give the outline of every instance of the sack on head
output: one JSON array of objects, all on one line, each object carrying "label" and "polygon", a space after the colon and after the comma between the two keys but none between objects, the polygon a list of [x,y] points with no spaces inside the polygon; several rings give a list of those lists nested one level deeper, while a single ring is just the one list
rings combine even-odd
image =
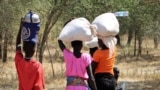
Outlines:
[{"label": "sack on head", "polygon": [[36,43],[37,41],[37,36],[40,29],[40,19],[38,14],[34,13],[31,11],[27,13],[24,17],[23,25],[22,30],[21,34],[22,32],[22,40],[25,41],[30,41]]},{"label": "sack on head", "polygon": [[96,28],[97,31],[97,34],[100,36],[113,36],[118,34],[119,32],[119,23],[116,17],[113,13],[105,13],[103,14],[102,14],[98,16],[93,20],[92,24],[96,26],[97,30]]},{"label": "sack on head", "polygon": [[71,21],[65,25],[61,32],[60,33],[59,37],[57,38],[59,39],[66,42],[70,42],[76,40],[84,41],[88,41],[92,40],[93,37],[92,30],[90,27],[91,26],[90,22],[86,19],[82,17],[80,18],[76,18]]}]

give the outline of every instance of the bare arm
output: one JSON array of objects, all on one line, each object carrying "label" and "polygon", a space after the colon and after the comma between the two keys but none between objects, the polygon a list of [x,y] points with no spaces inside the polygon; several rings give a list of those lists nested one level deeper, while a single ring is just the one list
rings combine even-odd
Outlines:
[{"label": "bare arm", "polygon": [[89,83],[89,84],[92,90],[97,90],[96,84],[95,81],[94,76],[92,72],[92,70],[91,63],[87,68],[87,72],[89,76],[89,81],[88,79]]},{"label": "bare arm", "polygon": [[91,66],[92,64],[92,72],[95,73],[95,70],[98,64],[98,62],[92,61]]},{"label": "bare arm", "polygon": [[66,48],[62,40],[58,40],[58,42],[59,46],[62,51]]},{"label": "bare arm", "polygon": [[23,25],[23,20],[22,22],[23,18],[21,18],[19,29],[16,40],[16,51],[21,50],[21,32]]}]

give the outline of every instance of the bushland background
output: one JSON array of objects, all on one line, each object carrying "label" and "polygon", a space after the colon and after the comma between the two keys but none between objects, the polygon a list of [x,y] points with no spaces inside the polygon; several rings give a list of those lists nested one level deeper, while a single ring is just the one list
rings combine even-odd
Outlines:
[{"label": "bushland background", "polygon": [[[91,22],[97,16],[101,14],[106,12],[129,11],[129,17],[117,17],[119,21],[120,25],[120,32],[119,34],[120,38],[120,42],[118,42],[118,53],[117,58],[116,65],[120,70],[120,77],[118,82],[119,87],[123,87],[127,90],[160,90],[159,82],[160,84],[160,60],[159,62],[160,54],[160,48],[159,44],[160,32],[160,1],[158,0],[103,0],[0,0],[0,62],[0,90],[17,90],[18,86],[18,81],[15,67],[14,63],[15,47],[15,39],[19,28],[20,18],[24,16],[28,11],[28,10],[32,10],[39,14],[41,18],[41,29],[39,33],[39,40],[34,58],[35,58],[43,64],[45,72],[45,81],[47,90],[64,90],[65,84],[66,83],[64,74],[65,70],[62,54],[57,45],[57,38],[59,34],[63,27],[63,24],[69,19],[73,17],[83,17],[87,18]],[[88,48],[84,46],[83,51],[88,53]],[[68,43],[68,49],[70,46]]]}]

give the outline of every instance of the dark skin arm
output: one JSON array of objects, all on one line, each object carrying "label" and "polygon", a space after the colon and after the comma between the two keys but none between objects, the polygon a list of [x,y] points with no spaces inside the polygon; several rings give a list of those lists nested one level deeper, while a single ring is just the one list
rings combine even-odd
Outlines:
[{"label": "dark skin arm", "polygon": [[[92,61],[91,66],[92,64],[92,72],[95,73],[95,68],[97,67],[98,63],[99,62]],[[99,49],[97,48],[99,47],[95,47],[93,48],[89,48],[89,52],[92,57],[93,57],[94,52]]]},{"label": "dark skin arm", "polygon": [[19,29],[16,40],[16,51],[20,50],[21,52],[21,33],[23,25],[23,18],[21,18]]},{"label": "dark skin arm", "polygon": [[95,73],[95,70],[98,64],[98,62],[92,61],[91,66],[92,64],[92,72]]},{"label": "dark skin arm", "polygon": [[58,40],[59,48],[60,46],[61,51],[63,51],[66,47],[63,42],[62,40]]},{"label": "dark skin arm", "polygon": [[[94,53],[98,48],[99,47],[92,47],[94,48],[89,48],[89,52],[91,56],[92,58]],[[90,86],[91,90],[93,90],[90,84],[90,83],[88,79],[89,88]],[[94,73],[92,68],[92,70],[93,75]]]},{"label": "dark skin arm", "polygon": [[92,72],[92,68],[91,64],[86,68],[87,70],[87,74],[88,72],[89,77],[88,81],[90,86],[92,90],[97,90],[96,84],[95,81],[94,76]]}]

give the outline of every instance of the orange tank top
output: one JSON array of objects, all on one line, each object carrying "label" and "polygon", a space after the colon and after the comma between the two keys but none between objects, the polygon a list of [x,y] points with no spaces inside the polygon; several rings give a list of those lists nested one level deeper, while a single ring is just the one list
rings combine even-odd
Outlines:
[{"label": "orange tank top", "polygon": [[113,69],[115,61],[116,53],[116,49],[117,51],[116,47],[111,57],[109,54],[109,49],[103,50],[96,50],[93,56],[93,61],[97,62],[98,64],[98,65],[95,70],[95,73],[112,73],[110,74],[114,75]]}]

